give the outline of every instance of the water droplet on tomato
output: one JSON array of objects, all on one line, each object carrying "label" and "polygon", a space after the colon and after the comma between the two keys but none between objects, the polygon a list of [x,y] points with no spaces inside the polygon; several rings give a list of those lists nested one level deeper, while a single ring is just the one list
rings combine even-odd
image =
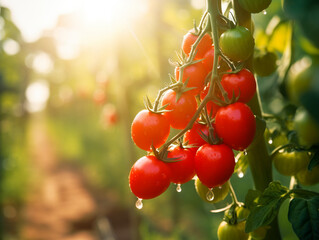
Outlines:
[{"label": "water droplet on tomato", "polygon": [[176,189],[177,192],[181,192],[182,191],[181,184],[177,184]]},{"label": "water droplet on tomato", "polygon": [[244,177],[244,173],[242,171],[238,171],[237,175],[238,175],[239,178],[243,178]]},{"label": "water droplet on tomato", "polygon": [[266,15],[267,13],[266,9],[265,11],[264,9],[263,14]]},{"label": "water droplet on tomato", "polygon": [[277,152],[282,153],[286,150],[282,149],[281,149]]},{"label": "water droplet on tomato", "polygon": [[269,144],[273,144],[273,140],[270,138],[268,141]]},{"label": "water droplet on tomato", "polygon": [[207,194],[206,195],[206,199],[209,201],[213,201],[214,197],[214,192],[213,194],[212,188],[209,188]]},{"label": "water droplet on tomato", "polygon": [[222,189],[222,185],[217,187],[220,189]]},{"label": "water droplet on tomato", "polygon": [[137,209],[142,209],[143,207],[143,203],[141,198],[138,198],[135,205]]},{"label": "water droplet on tomato", "polygon": [[243,152],[244,155],[247,155],[248,154],[246,148]]}]

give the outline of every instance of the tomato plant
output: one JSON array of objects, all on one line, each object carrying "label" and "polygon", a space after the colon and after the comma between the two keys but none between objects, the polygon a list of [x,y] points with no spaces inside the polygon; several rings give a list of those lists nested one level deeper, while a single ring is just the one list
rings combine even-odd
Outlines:
[{"label": "tomato plant", "polygon": [[214,57],[214,46],[210,46],[212,47],[207,51],[203,57],[202,63],[206,69],[208,71],[206,72],[211,72],[213,67]]},{"label": "tomato plant", "polygon": [[201,136],[201,135],[205,135],[206,137],[209,133],[209,130],[207,125],[199,123],[200,122],[195,122],[193,125],[193,127],[185,133],[184,138],[184,143],[188,143],[187,144],[195,147],[198,148],[206,143],[206,142]]},{"label": "tomato plant", "polygon": [[150,151],[152,145],[156,148],[160,146],[165,142],[169,135],[170,131],[170,126],[169,122],[166,117],[162,114],[156,113],[151,112],[147,110],[141,110],[135,117],[132,123],[131,130],[132,139],[137,146],[143,150]]},{"label": "tomato plant", "polygon": [[223,185],[230,178],[234,171],[235,163],[234,155],[231,148],[224,144],[216,145],[204,144],[197,150],[195,158],[195,170],[198,177],[203,184],[209,188],[217,187]]},{"label": "tomato plant", "polygon": [[226,31],[220,36],[220,40],[219,44],[221,49],[226,56],[235,61],[244,61],[248,59],[252,54],[254,49],[254,40],[250,31],[246,28],[241,26],[237,26],[236,28],[230,29]]},{"label": "tomato plant", "polygon": [[[212,45],[212,39],[208,33],[207,32],[199,42],[195,50],[196,52],[195,58],[200,60],[211,47]],[[195,42],[198,38],[198,32],[197,35],[194,29],[192,29],[184,36],[182,44],[182,48],[184,52],[188,55],[190,54],[191,50],[191,48]]]},{"label": "tomato plant", "polygon": [[169,187],[171,180],[171,172],[168,166],[163,162],[159,160],[154,156],[145,156],[141,158],[137,161],[135,163],[132,167],[129,176],[129,183],[131,190],[138,198],[143,199],[150,199],[155,197],[161,194]]},{"label": "tomato plant", "polygon": [[238,1],[242,8],[251,13],[258,13],[264,10],[270,5],[271,1],[272,0],[253,0],[255,1],[249,0],[238,0]]},{"label": "tomato plant", "polygon": [[166,109],[167,111],[168,112],[163,113],[170,123],[171,127],[178,129],[182,129],[185,128],[195,113],[197,108],[197,103],[195,97],[187,92],[185,93],[180,94],[180,97],[175,91],[171,90],[168,90],[163,97],[162,102],[163,106],[167,105]]},{"label": "tomato plant", "polygon": [[250,101],[254,95],[256,91],[256,81],[253,74],[248,70],[247,69],[243,69],[236,73],[224,74],[221,80],[221,83],[224,89],[227,93],[230,99],[234,96],[239,97],[237,101],[240,102],[246,103]]},{"label": "tomato plant", "polygon": [[218,136],[222,139],[224,143],[236,150],[245,150],[251,143],[255,135],[256,128],[256,124],[254,115],[250,109],[247,105],[243,103],[238,102],[233,104],[229,105],[218,110],[215,119],[215,126]]},{"label": "tomato plant", "polygon": [[211,200],[208,199],[207,196],[209,192],[209,191],[208,187],[201,183],[200,179],[198,177],[195,181],[195,187],[196,191],[200,198],[206,202],[211,203],[216,203],[221,201],[225,199],[227,196],[229,192],[229,186],[228,182],[218,187],[215,187],[211,189],[211,190],[213,194],[213,199]]}]

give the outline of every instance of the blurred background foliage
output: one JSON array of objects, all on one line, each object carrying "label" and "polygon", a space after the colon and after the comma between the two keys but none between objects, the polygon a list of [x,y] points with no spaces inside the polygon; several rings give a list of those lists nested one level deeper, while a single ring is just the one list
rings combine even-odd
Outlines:
[{"label": "blurred background foliage", "polygon": [[[45,29],[38,38],[29,40],[16,25],[11,14],[11,5],[0,7],[0,48],[1,148],[1,202],[3,209],[1,222],[3,239],[26,239],[22,230],[25,223],[23,214],[29,196],[35,188],[43,183],[41,170],[34,159],[38,146],[33,144],[36,137],[35,126],[41,126],[40,131],[50,140],[59,162],[71,164],[80,168],[94,191],[113,199],[113,206],[125,209],[131,217],[131,225],[125,226],[142,239],[215,239],[218,225],[222,218],[222,214],[212,214],[209,210],[224,206],[230,198],[216,206],[204,202],[197,196],[192,182],[182,185],[182,193],[177,193],[173,184],[167,192],[155,199],[144,202],[144,208],[140,211],[135,208],[135,200],[128,187],[128,175],[131,165],[145,153],[135,147],[130,139],[130,125],[134,116],[143,106],[143,97],[147,94],[153,101],[159,89],[169,84],[168,73],[173,73],[173,67],[167,62],[179,50],[184,33],[193,27],[193,19],[199,22],[205,0],[165,0],[161,1],[140,0],[115,2],[106,1],[104,5],[94,0],[79,11],[70,12],[59,15],[54,27]],[[277,26],[277,38],[282,41],[273,40],[271,44],[282,61],[286,48],[290,41],[287,37],[291,27],[281,9],[280,1],[273,1],[266,13],[254,15],[256,46],[261,48],[275,27],[267,25],[271,22]],[[288,103],[284,91],[280,90],[285,77],[281,75],[280,70],[268,77],[257,77],[264,110],[269,113],[279,114]],[[253,187],[251,175],[248,169],[244,177],[233,176],[233,185],[240,201],[244,201],[247,190]],[[316,55],[319,51],[306,39],[299,37],[295,46],[294,60],[306,54]],[[282,217],[280,221],[285,239],[296,239],[286,218]],[[287,185],[289,181],[288,177],[283,177],[275,172],[275,177]],[[297,33],[301,31],[297,25],[294,29]],[[103,210],[98,209],[99,214],[104,214]],[[282,24],[280,30],[277,24]],[[130,238],[135,239],[133,233]]]}]

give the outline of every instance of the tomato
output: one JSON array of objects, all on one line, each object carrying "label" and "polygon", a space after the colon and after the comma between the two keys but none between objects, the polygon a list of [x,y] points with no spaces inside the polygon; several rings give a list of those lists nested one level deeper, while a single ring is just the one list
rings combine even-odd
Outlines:
[{"label": "tomato", "polygon": [[277,68],[277,62],[276,64],[277,58],[277,57],[276,53],[267,51],[268,52],[260,52],[256,54],[254,54],[253,63],[253,68],[255,73],[260,76],[268,76],[272,74]]},{"label": "tomato", "polygon": [[214,60],[214,46],[212,46],[205,54],[203,57],[202,63],[203,65],[206,69],[208,73],[212,71]]},{"label": "tomato", "polygon": [[[201,59],[207,51],[211,48],[212,44],[212,39],[211,37],[207,32],[200,41],[195,50],[197,52],[195,56],[195,59]],[[184,36],[182,44],[182,48],[185,54],[189,55],[190,54],[192,45],[194,44],[198,37],[194,32],[194,29],[192,29],[185,35]]]},{"label": "tomato", "polygon": [[168,90],[164,95],[162,100],[162,104],[163,106],[168,104],[167,108],[165,109],[170,111],[164,113],[165,117],[167,118],[170,123],[171,127],[175,128],[176,129],[184,129],[192,118],[195,113],[197,109],[197,102],[194,96],[190,94],[187,92],[183,93],[177,100],[176,92],[172,90]]},{"label": "tomato", "polygon": [[297,131],[299,142],[302,145],[309,147],[313,145],[318,145],[319,143],[319,126],[306,110],[302,108],[298,108],[294,119],[294,129]]},{"label": "tomato", "polygon": [[256,81],[253,74],[248,70],[244,68],[237,73],[229,74],[224,74],[222,77],[221,83],[224,89],[227,93],[229,99],[232,99],[233,95],[234,93],[236,97],[239,96],[238,102],[241,102],[246,103],[250,101],[256,92]]},{"label": "tomato", "polygon": [[154,113],[147,110],[142,110],[137,114],[132,123],[131,130],[132,139],[137,146],[142,149],[147,151],[151,150],[152,143],[154,147],[157,148],[164,144],[168,137],[170,132],[170,126],[169,122],[166,117],[162,114]]},{"label": "tomato", "polygon": [[228,145],[233,149],[241,151],[245,149],[250,145],[254,138],[256,130],[256,123],[254,115],[250,109],[246,104],[240,102],[236,102],[225,107],[220,108],[217,113],[215,119],[215,129],[219,137],[222,138],[223,142]]},{"label": "tomato", "polygon": [[245,233],[244,228],[245,230],[245,222],[240,222],[236,224],[230,224],[225,221],[222,221],[218,228],[217,234],[219,240],[247,240],[249,236],[249,235]]},{"label": "tomato", "polygon": [[286,84],[286,88],[289,99],[295,104],[298,105],[300,104],[300,97],[304,94],[306,94],[308,90],[316,90],[319,83],[319,77],[318,79],[319,72],[319,68],[317,64],[313,64],[311,58],[305,57],[293,64],[288,73]]},{"label": "tomato", "polygon": [[99,88],[100,89],[96,89],[93,93],[93,101],[98,105],[103,105],[107,100],[107,96],[104,90]]},{"label": "tomato", "polygon": [[170,169],[172,173],[171,182],[178,184],[182,184],[187,182],[189,181],[194,177],[195,173],[195,165],[194,160],[195,154],[196,152],[191,150],[191,149],[182,148],[179,146],[174,146],[173,148],[168,150],[167,158],[179,160],[180,161],[172,162],[167,162],[167,165]]},{"label": "tomato", "polygon": [[135,163],[132,167],[129,176],[129,185],[133,194],[142,199],[150,199],[158,196],[161,194],[169,187],[171,178],[171,173],[169,167],[163,162],[159,160],[154,156],[150,155],[151,156],[145,156],[141,158],[137,161]]},{"label": "tomato", "polygon": [[240,26],[236,26],[235,28],[225,31],[220,37],[219,44],[220,42],[220,47],[223,53],[232,60],[235,61],[244,61],[248,59],[252,54],[254,50],[254,40],[251,33],[250,32],[247,28]]},{"label": "tomato", "polygon": [[190,145],[196,146],[196,148],[198,148],[203,145],[206,144],[206,141],[202,138],[200,134],[203,134],[207,136],[209,133],[209,131],[208,126],[197,122],[196,121],[193,125],[193,127],[185,133],[184,138],[184,143],[188,143]]},{"label": "tomato", "polygon": [[258,13],[266,9],[270,5],[271,1],[272,0],[238,0],[239,3],[242,8],[251,13]]},{"label": "tomato", "polygon": [[319,167],[318,165],[315,167],[310,171],[306,168],[302,170],[297,173],[296,177],[299,183],[306,186],[314,185],[318,183],[319,183]]},{"label": "tomato", "polygon": [[[182,82],[184,82],[188,79],[187,87],[190,88],[195,88],[187,92],[194,95],[195,95],[199,94],[202,89],[204,88],[206,76],[207,76],[207,72],[202,63],[200,62],[193,64],[188,66],[184,68],[183,73]],[[175,76],[178,81],[179,79],[179,67],[175,67]]]},{"label": "tomato", "polygon": [[[212,101],[208,101],[206,105],[207,111],[209,116],[215,117],[215,116],[217,112],[220,107],[220,106],[216,104]],[[200,99],[203,100],[206,96],[208,93],[208,91],[210,86],[209,84],[201,91],[200,95]],[[215,92],[214,95],[221,99],[221,94],[218,88],[215,88]]]},{"label": "tomato", "polygon": [[276,154],[272,156],[272,160],[273,162],[275,167],[280,174],[288,176],[292,176],[296,175],[299,171],[307,167],[307,166],[309,162],[309,156],[307,152],[295,152],[297,151],[291,152],[286,152],[288,151],[284,152],[280,152],[274,153]]},{"label": "tomato", "polygon": [[195,181],[195,188],[197,193],[200,197],[200,198],[209,203],[216,203],[221,201],[225,199],[228,194],[229,190],[229,186],[228,182],[218,187],[213,188],[211,189],[213,193],[214,197],[212,201],[209,201],[207,198],[207,194],[209,191],[208,187],[207,187],[201,183],[201,182],[198,177]]},{"label": "tomato", "polygon": [[234,155],[232,149],[227,146],[228,145],[222,144],[217,145],[203,144],[197,151],[195,157],[195,170],[198,177],[203,184],[209,188],[211,188],[223,185],[230,178],[234,171],[235,163]]},{"label": "tomato", "polygon": [[247,208],[243,206],[239,207],[236,207],[235,211],[236,209],[237,218],[241,220],[243,219],[247,219],[250,213],[250,210]]}]

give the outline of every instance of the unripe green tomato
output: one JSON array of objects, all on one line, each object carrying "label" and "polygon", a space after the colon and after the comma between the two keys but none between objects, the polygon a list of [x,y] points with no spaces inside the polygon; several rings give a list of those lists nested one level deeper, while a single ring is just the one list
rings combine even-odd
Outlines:
[{"label": "unripe green tomato", "polygon": [[225,199],[228,194],[229,190],[229,185],[227,181],[225,184],[221,185],[223,186],[213,188],[212,191],[214,195],[214,199],[211,201],[210,202],[207,198],[207,194],[209,190],[208,187],[207,187],[201,183],[201,181],[197,178],[196,177],[195,184],[195,188],[198,195],[205,201],[209,203],[216,203],[221,201]]},{"label": "unripe green tomato", "polygon": [[308,147],[319,144],[319,126],[306,110],[302,108],[299,108],[296,113],[294,120],[294,128],[297,132],[299,141],[300,144]]},{"label": "unripe green tomato", "polygon": [[296,177],[299,183],[306,186],[313,185],[319,183],[319,167],[318,165],[315,167],[310,171],[309,172],[307,168],[302,170],[297,173]]},{"label": "unripe green tomato", "polygon": [[238,0],[239,3],[242,8],[251,13],[258,13],[264,10],[270,5],[271,1],[272,0]]},{"label": "unripe green tomato", "polygon": [[267,52],[260,52],[254,55],[253,64],[253,68],[255,73],[260,76],[268,76],[272,74],[277,68],[277,64],[276,63],[277,59],[277,55],[273,52]]},{"label": "unripe green tomato", "polygon": [[308,152],[298,152],[294,151],[296,152],[279,152],[275,153],[272,157],[273,162],[275,167],[280,174],[287,176],[292,176],[296,175],[299,171],[307,167],[307,166],[309,162],[309,157]]},{"label": "unripe green tomato", "polygon": [[240,207],[236,207],[235,211],[236,209],[237,218],[240,219],[247,219],[250,213],[250,210],[247,208],[242,206]]},{"label": "unripe green tomato", "polygon": [[226,221],[222,221],[219,226],[218,229],[217,233],[218,237],[219,240],[247,240],[249,236],[246,232],[245,234],[245,221],[232,225],[227,223]]},{"label": "unripe green tomato", "polygon": [[226,31],[220,36],[220,40],[219,41],[220,47],[223,53],[232,60],[235,61],[244,61],[248,59],[250,57],[254,50],[254,41],[253,37],[251,33],[247,28],[241,26],[237,26],[234,28]]},{"label": "unripe green tomato", "polygon": [[265,238],[267,233],[267,231],[269,227],[270,226],[263,226],[261,227],[260,227],[254,231],[249,233],[250,237],[250,239],[257,240],[261,240]]},{"label": "unripe green tomato", "polygon": [[294,104],[299,105],[300,103],[300,97],[304,94],[309,90],[314,90],[319,92],[318,85],[319,87],[319,77],[318,79],[319,71],[319,67],[313,63],[311,59],[307,57],[305,57],[293,64],[288,73],[287,79],[286,86],[287,93],[289,98]]}]

